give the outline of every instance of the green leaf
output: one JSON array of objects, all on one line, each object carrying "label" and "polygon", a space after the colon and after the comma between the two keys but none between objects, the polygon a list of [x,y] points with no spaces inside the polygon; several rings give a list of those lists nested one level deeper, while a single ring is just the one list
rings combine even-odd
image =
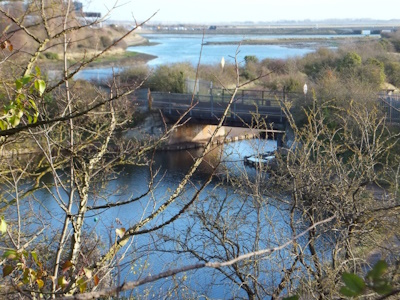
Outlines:
[{"label": "green leaf", "polygon": [[37,80],[36,80],[34,85],[36,90],[39,92],[40,96],[42,96],[46,88],[46,84],[44,80],[39,79]]},{"label": "green leaf", "polygon": [[34,260],[37,265],[38,263],[37,253],[34,251],[31,252],[32,257]]},{"label": "green leaf", "polygon": [[37,278],[37,272],[30,268],[29,269],[29,275],[31,280],[35,281]]},{"label": "green leaf", "polygon": [[12,259],[18,258],[17,257],[17,252],[14,250],[8,250],[3,254],[3,258]]},{"label": "green leaf", "polygon": [[385,280],[384,280],[379,284],[375,284],[371,287],[374,291],[380,295],[384,295],[389,294],[392,290],[392,286]]},{"label": "green leaf", "polygon": [[87,283],[85,279],[83,278],[82,278],[78,280],[77,283],[79,287],[81,293],[84,293],[86,291],[87,287]]},{"label": "green leaf", "polygon": [[5,277],[12,273],[12,272],[14,269],[13,267],[9,265],[5,265],[3,268],[3,277]]},{"label": "green leaf", "polygon": [[23,85],[24,85],[30,82],[32,78],[32,77],[31,75],[27,75],[23,77],[22,78],[21,80]]},{"label": "green leaf", "polygon": [[[18,94],[16,98],[16,100],[15,98],[17,104],[21,104],[21,102],[23,102],[26,98],[27,97],[23,94]],[[15,105],[14,107],[16,107]]]},{"label": "green leaf", "polygon": [[355,293],[355,295],[359,295],[362,294],[365,289],[366,286],[364,280],[355,274],[345,273],[343,273],[342,276],[342,280],[343,280],[345,284],[347,289]]},{"label": "green leaf", "polygon": [[58,285],[62,287],[63,288],[67,286],[69,282],[66,280],[64,276],[62,276],[58,278]]},{"label": "green leaf", "polygon": [[23,273],[23,279],[27,281],[24,281],[25,284],[29,283],[29,277],[30,273],[28,268],[26,268]]},{"label": "green leaf", "polygon": [[12,126],[14,127],[18,126],[20,122],[20,118],[16,117],[18,116],[13,116],[9,121]]},{"label": "green leaf", "polygon": [[381,278],[388,268],[387,262],[383,260],[379,260],[374,266],[368,273],[366,277],[368,278],[366,279],[370,279],[374,281],[381,279]]},{"label": "green leaf", "polygon": [[22,88],[23,84],[21,80],[17,79],[15,82],[16,90],[20,90]]},{"label": "green leaf", "polygon": [[358,296],[360,294],[358,293],[357,293],[351,290],[346,287],[342,287],[340,290],[340,293],[345,296],[350,297]]},{"label": "green leaf", "polygon": [[30,283],[29,276],[29,271],[30,270],[26,269],[25,270],[23,273],[22,282],[27,285],[28,284]]},{"label": "green leaf", "polygon": [[39,77],[41,76],[41,71],[39,67],[37,65],[35,68],[36,72],[36,76]]},{"label": "green leaf", "polygon": [[29,101],[31,105],[31,106],[36,112],[38,110],[36,104],[33,100],[30,99]]},{"label": "green leaf", "polygon": [[2,130],[6,130],[7,128],[7,127],[6,123],[2,120],[0,120],[0,129]]},{"label": "green leaf", "polygon": [[0,231],[3,235],[7,230],[7,224],[4,220],[4,217],[1,217],[0,222]]},{"label": "green leaf", "polygon": [[293,296],[288,297],[282,299],[284,300],[299,300],[299,296],[297,295],[295,295]]}]

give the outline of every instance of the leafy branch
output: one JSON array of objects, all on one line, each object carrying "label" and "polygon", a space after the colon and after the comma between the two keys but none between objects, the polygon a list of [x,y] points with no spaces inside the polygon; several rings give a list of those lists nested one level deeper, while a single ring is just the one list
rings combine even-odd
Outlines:
[{"label": "leafy branch", "polygon": [[[384,274],[388,271],[388,264],[383,260],[379,260],[374,266],[367,274],[364,278],[352,273],[342,273],[342,279],[345,284],[340,290],[340,293],[345,296],[350,298],[357,297],[364,295],[368,290],[372,290],[379,295],[384,296],[379,299],[386,299],[388,296],[393,295],[393,288],[391,283],[388,279],[384,278]],[[400,291],[395,292],[399,293]]]}]

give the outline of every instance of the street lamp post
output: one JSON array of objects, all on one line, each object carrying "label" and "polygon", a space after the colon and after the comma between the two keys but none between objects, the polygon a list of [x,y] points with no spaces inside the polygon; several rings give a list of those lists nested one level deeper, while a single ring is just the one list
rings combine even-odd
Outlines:
[{"label": "street lamp post", "polygon": [[210,106],[211,118],[213,115],[213,83],[214,82],[210,81]]},{"label": "street lamp post", "polygon": [[306,82],[303,87],[303,92],[306,100],[306,97],[308,89]]}]

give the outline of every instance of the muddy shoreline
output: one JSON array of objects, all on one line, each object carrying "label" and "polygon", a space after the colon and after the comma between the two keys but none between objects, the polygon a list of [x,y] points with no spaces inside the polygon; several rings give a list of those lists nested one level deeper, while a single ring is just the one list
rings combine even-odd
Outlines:
[{"label": "muddy shoreline", "polygon": [[[313,38],[293,38],[271,39],[245,39],[240,42],[241,45],[283,45],[287,47],[304,48],[337,47],[343,44],[354,43],[369,41],[372,39],[377,39],[380,37],[367,37],[361,36],[359,37],[349,37]],[[204,46],[219,45],[237,45],[238,42],[227,41],[225,42],[206,42],[203,44]]]}]

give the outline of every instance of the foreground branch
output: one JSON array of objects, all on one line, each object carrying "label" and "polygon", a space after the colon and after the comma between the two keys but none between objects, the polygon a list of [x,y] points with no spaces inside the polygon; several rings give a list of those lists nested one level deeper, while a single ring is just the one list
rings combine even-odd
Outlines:
[{"label": "foreground branch", "polygon": [[223,262],[215,262],[199,263],[178,268],[165,271],[153,276],[148,276],[140,280],[128,282],[116,287],[109,288],[98,291],[68,296],[60,298],[66,300],[84,300],[115,295],[123,291],[131,290],[139,286],[149,283],[184,272],[205,268],[212,268],[214,269],[229,266],[241,261],[254,257],[266,256],[285,248],[310,231],[321,225],[330,222],[336,217],[332,216],[319,222],[317,222],[287,242],[280,246],[248,253],[231,260]]}]

